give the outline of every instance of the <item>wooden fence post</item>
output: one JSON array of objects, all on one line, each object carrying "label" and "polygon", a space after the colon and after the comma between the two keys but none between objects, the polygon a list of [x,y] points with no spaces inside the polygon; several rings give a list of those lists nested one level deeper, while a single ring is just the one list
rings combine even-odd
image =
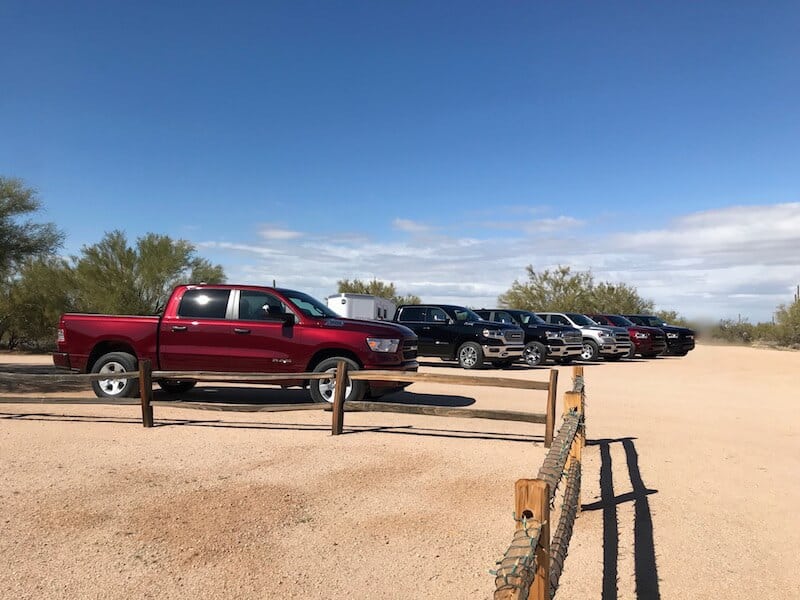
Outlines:
[{"label": "wooden fence post", "polygon": [[[571,447],[566,469],[569,470],[569,467],[573,461],[581,462],[582,458],[582,449],[585,444],[585,431],[583,423],[579,427]],[[574,410],[583,417],[583,400],[581,392],[570,391],[564,393],[564,407],[563,411],[565,415]],[[579,488],[577,494],[577,506],[576,515],[579,515],[581,511],[581,493]]]},{"label": "wooden fence post", "polygon": [[347,374],[346,363],[343,361],[338,361],[337,366],[335,380],[334,398],[332,416],[332,435],[338,435],[342,434],[343,430],[344,402],[346,390],[346,382]]},{"label": "wooden fence post", "polygon": [[535,577],[529,589],[528,600],[550,600],[550,505],[549,501],[550,491],[548,483],[539,479],[521,479],[515,482],[515,514],[518,520],[517,529],[522,527],[521,519],[525,516],[529,527],[541,527],[538,544],[535,550],[535,558],[536,570]]},{"label": "wooden fence post", "polygon": [[153,408],[151,403],[153,394],[152,383],[152,372],[151,361],[147,359],[141,359],[139,362],[139,380],[142,416],[142,423],[145,428],[149,428],[153,427]]},{"label": "wooden fence post", "polygon": [[546,412],[544,447],[550,448],[552,443],[554,433],[555,421],[555,412],[557,392],[558,369],[551,369],[550,374]]},{"label": "wooden fence post", "polygon": [[584,423],[582,429],[583,436],[582,439],[582,445],[585,445],[586,436],[585,419],[586,414],[585,411],[585,402],[586,396],[585,391],[584,366],[573,366],[573,376],[576,380],[580,376],[582,384],[580,388],[580,395],[581,399],[580,406],[580,414],[584,416]]}]

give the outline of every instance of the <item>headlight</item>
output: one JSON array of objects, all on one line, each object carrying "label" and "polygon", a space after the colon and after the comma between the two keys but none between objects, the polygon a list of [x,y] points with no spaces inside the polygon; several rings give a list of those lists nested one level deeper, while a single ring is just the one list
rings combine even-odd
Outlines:
[{"label": "headlight", "polygon": [[637,332],[633,334],[636,339],[646,339],[650,337],[650,334],[645,332]]},{"label": "headlight", "polygon": [[397,351],[399,344],[399,339],[369,338],[365,339],[369,347],[372,351],[384,353],[393,353]]},{"label": "headlight", "polygon": [[490,338],[503,338],[503,332],[500,330],[483,329],[482,333],[483,337]]},{"label": "headlight", "polygon": [[669,333],[669,332],[666,334],[667,338],[674,339],[678,338],[680,334],[676,333]]},{"label": "headlight", "polygon": [[552,339],[559,339],[564,337],[564,336],[563,332],[557,331],[546,331],[545,333],[547,338]]}]

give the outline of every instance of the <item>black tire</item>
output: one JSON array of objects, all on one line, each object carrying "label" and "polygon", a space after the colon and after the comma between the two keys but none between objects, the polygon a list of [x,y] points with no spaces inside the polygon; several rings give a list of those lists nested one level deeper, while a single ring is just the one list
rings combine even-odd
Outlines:
[{"label": "black tire", "polygon": [[470,370],[479,369],[483,366],[484,355],[481,346],[474,342],[466,342],[460,346],[457,353],[457,359],[460,367]]},{"label": "black tire", "polygon": [[523,353],[523,361],[529,366],[539,366],[546,360],[547,354],[547,350],[543,343],[534,341],[528,343],[525,347]]},{"label": "black tire", "polygon": [[680,351],[675,353],[674,355],[677,356],[685,356],[687,355],[689,351],[687,350],[683,350],[685,351]]},{"label": "black tire", "polygon": [[[359,370],[359,366],[353,360],[343,357],[331,357],[320,362],[314,367],[313,372],[326,372],[331,374],[330,378],[318,380],[310,380],[308,385],[313,402],[322,402],[333,403],[335,390],[335,375],[337,367],[339,361],[343,361],[347,364],[347,369],[354,371]],[[365,381],[353,381],[347,378],[347,385],[345,398],[345,402],[350,401],[357,401],[363,399],[366,393],[367,385]]]},{"label": "black tire", "polygon": [[596,342],[589,340],[583,340],[583,349],[581,355],[581,359],[587,361],[593,361],[597,360],[598,356],[599,348]]},{"label": "black tire", "polygon": [[[93,390],[97,397],[109,397],[113,398],[134,397],[139,396],[139,381],[137,377],[132,379],[112,379],[95,381],[91,383]],[[91,373],[105,373],[112,374],[130,372],[134,372],[138,370],[136,357],[126,352],[111,352],[100,357],[91,368]]]},{"label": "black tire", "polygon": [[184,393],[194,388],[197,382],[189,380],[175,380],[164,379],[156,381],[161,389],[170,394],[177,394]]},{"label": "black tire", "polygon": [[636,355],[636,348],[632,343],[631,346],[627,353],[624,356],[624,358],[629,359],[633,359]]},{"label": "black tire", "polygon": [[648,353],[646,354],[642,354],[642,357],[648,359],[656,358],[659,354],[660,353]]},{"label": "black tire", "polygon": [[513,366],[517,359],[504,359],[502,360],[492,361],[493,367],[503,369],[509,368]]}]

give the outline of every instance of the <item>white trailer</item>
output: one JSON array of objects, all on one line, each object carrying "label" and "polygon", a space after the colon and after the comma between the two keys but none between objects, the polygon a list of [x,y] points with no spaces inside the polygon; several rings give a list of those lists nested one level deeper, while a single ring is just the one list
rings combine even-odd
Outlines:
[{"label": "white trailer", "polygon": [[327,306],[343,317],[347,318],[373,320],[392,320],[397,306],[390,300],[367,294],[341,293],[327,297]]}]

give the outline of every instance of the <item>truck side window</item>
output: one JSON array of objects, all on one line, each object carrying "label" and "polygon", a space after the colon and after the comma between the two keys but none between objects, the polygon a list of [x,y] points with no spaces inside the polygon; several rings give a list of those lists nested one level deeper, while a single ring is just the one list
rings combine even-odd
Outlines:
[{"label": "truck side window", "polygon": [[447,322],[448,318],[446,313],[441,309],[435,307],[430,309],[427,320],[431,322]]},{"label": "truck side window", "polygon": [[425,322],[425,314],[426,310],[425,307],[411,306],[403,309],[397,320],[403,322]]},{"label": "truck side window", "polygon": [[247,290],[240,291],[238,319],[243,320],[269,320],[278,318],[287,311],[283,303],[273,295],[262,292]]},{"label": "truck side window", "polygon": [[182,297],[178,310],[178,316],[183,317],[195,318],[224,319],[226,316],[226,311],[230,290],[218,289],[191,289],[186,291]]},{"label": "truck side window", "polygon": [[494,321],[504,323],[510,324],[514,324],[514,321],[510,314],[506,312],[499,311],[495,313]]}]

